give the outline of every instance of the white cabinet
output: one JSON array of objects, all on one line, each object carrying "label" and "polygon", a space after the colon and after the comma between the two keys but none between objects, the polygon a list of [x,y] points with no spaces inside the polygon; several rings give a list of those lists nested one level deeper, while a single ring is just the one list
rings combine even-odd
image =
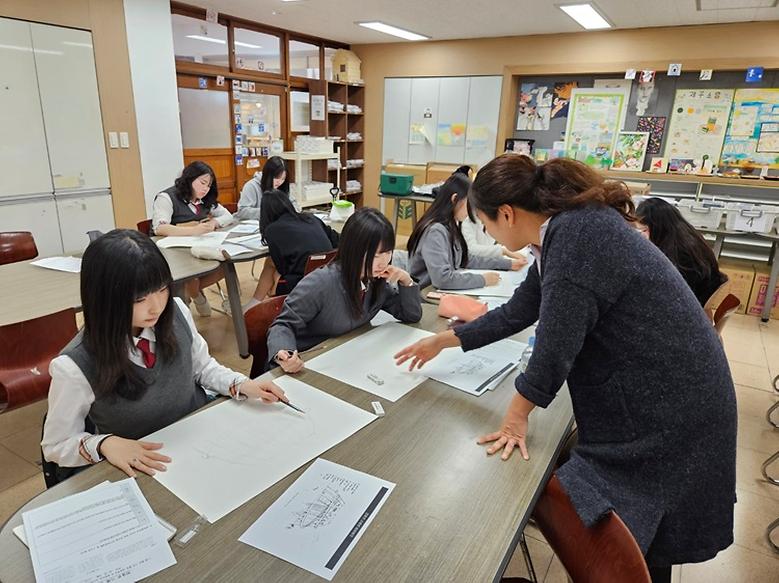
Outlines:
[{"label": "white cabinet", "polygon": [[28,197],[24,200],[16,199],[0,199],[0,231],[30,231],[33,235],[40,256],[57,255],[63,252],[56,204],[54,198],[50,196]]},{"label": "white cabinet", "polygon": [[51,193],[53,189],[45,138],[43,121],[29,23],[0,18],[0,137],[0,197],[14,197],[22,195],[38,195],[44,193]]},{"label": "white cabinet", "polygon": [[62,241],[62,247],[65,253],[76,253],[84,250],[89,242],[87,232],[91,230],[106,232],[114,229],[114,218],[111,197],[108,191],[98,191],[89,193],[80,193],[67,196],[56,196],[56,203],[60,226]]}]

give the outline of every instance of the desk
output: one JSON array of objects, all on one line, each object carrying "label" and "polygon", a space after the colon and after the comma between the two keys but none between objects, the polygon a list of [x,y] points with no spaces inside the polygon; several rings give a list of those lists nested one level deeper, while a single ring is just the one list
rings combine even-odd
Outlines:
[{"label": "desk", "polygon": [[751,233],[740,231],[731,231],[724,229],[711,229],[695,227],[698,231],[715,235],[715,240],[713,248],[715,256],[719,259],[725,237],[754,236],[766,239],[771,241],[772,247],[770,255],[770,260],[771,268],[765,303],[761,315],[762,322],[769,322],[770,314],[772,307],[772,300],[779,276],[779,261],[776,253],[779,242],[779,234],[775,232],[767,233]]},{"label": "desk", "polygon": [[435,200],[433,196],[425,196],[413,194],[407,195],[388,194],[388,193],[379,192],[378,195],[380,198],[391,199],[395,199],[395,210],[393,223],[395,232],[397,235],[398,221],[401,208],[400,201],[411,201],[412,214],[411,218],[412,222],[412,230],[416,227],[417,221],[417,202],[420,202],[430,204]]},{"label": "desk", "polygon": [[[531,458],[527,463],[515,454],[509,463],[487,455],[475,442],[478,436],[497,429],[514,392],[512,375],[496,389],[476,398],[429,379],[395,403],[382,401],[387,414],[325,453],[323,458],[397,483],[396,488],[335,577],[337,583],[364,583],[368,581],[471,582],[499,581],[573,422],[573,414],[567,387],[562,389],[550,407],[533,411],[528,445]],[[321,582],[318,577],[238,541],[240,535],[300,476],[307,464],[217,522],[204,527],[185,548],[171,547],[179,563],[153,577],[154,581],[258,581],[282,583]],[[104,461],[34,498],[10,518],[0,532],[0,580],[17,583],[34,581],[29,552],[12,533],[12,528],[22,523],[21,512],[82,490],[106,480],[119,480],[125,475]],[[154,511],[181,531],[193,521],[196,513],[153,479],[142,475],[137,481]],[[309,370],[297,378],[368,411],[376,397]],[[435,315],[435,306],[425,305],[421,328],[437,331],[444,328],[447,322]],[[325,343],[331,348],[365,331],[366,327]]]},{"label": "desk", "polygon": [[[33,260],[13,263],[0,266],[0,280],[3,284],[0,288],[0,326],[20,322],[54,313],[69,308],[81,309],[80,286],[80,275],[32,266]],[[162,251],[171,269],[174,282],[174,292],[188,279],[205,276],[219,268],[219,262],[197,259],[190,254],[189,250],[177,249],[163,249]]]}]

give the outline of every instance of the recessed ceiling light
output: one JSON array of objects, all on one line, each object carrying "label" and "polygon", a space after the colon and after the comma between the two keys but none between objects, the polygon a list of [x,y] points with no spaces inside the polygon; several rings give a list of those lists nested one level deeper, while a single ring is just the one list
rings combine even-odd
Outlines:
[{"label": "recessed ceiling light", "polygon": [[358,25],[390,35],[413,41],[426,40],[430,40],[429,36],[422,35],[381,22],[377,21],[371,21],[369,22],[356,22]]},{"label": "recessed ceiling light", "polygon": [[590,30],[611,28],[612,26],[598,10],[590,3],[577,4],[558,5],[559,8],[572,18],[584,28]]},{"label": "recessed ceiling light", "polygon": [[[197,35],[187,35],[186,38],[187,38],[220,44],[226,44],[226,40],[215,38]],[[234,45],[249,48],[254,48],[256,49],[263,48],[259,45],[252,44],[239,41],[234,41]]]}]

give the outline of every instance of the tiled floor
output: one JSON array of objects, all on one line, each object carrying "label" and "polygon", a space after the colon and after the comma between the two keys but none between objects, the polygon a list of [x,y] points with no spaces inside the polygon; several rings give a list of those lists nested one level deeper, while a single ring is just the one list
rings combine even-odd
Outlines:
[{"label": "tiled floor", "polygon": [[[760,473],[761,463],[779,448],[779,430],[772,429],[765,420],[765,410],[779,398],[770,383],[779,373],[779,320],[763,326],[757,317],[733,316],[727,325],[724,335],[726,348],[737,389],[739,416],[737,494],[735,544],[708,563],[681,566],[674,571],[674,583],[708,583],[712,582],[745,583],[779,583],[779,555],[773,552],[764,538],[765,526],[779,515],[779,488],[764,481]],[[41,422],[46,406],[45,401],[0,416],[0,525],[25,502],[44,489],[39,463]],[[194,317],[218,361],[248,374],[250,361],[239,358],[229,318],[215,312],[211,318]],[[565,583],[568,575],[537,529],[529,525],[525,532],[538,579],[549,583]],[[244,300],[252,294],[255,283],[251,276],[251,263],[238,265]],[[506,574],[521,576],[526,573],[521,553],[516,553]],[[214,306],[221,304],[215,294],[209,294]],[[259,273],[261,266],[259,261],[254,273]]]}]

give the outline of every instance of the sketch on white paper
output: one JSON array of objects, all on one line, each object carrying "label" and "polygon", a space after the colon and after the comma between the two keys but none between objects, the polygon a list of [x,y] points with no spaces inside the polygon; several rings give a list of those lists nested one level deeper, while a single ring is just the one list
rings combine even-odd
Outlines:
[{"label": "sketch on white paper", "polygon": [[[532,261],[518,271],[499,271],[500,279],[497,285],[483,287],[465,290],[447,290],[443,289],[439,291],[475,296],[480,296],[501,297],[510,298],[516,289],[526,278]],[[492,270],[464,269],[464,273],[484,274],[490,272],[495,272]]]}]

